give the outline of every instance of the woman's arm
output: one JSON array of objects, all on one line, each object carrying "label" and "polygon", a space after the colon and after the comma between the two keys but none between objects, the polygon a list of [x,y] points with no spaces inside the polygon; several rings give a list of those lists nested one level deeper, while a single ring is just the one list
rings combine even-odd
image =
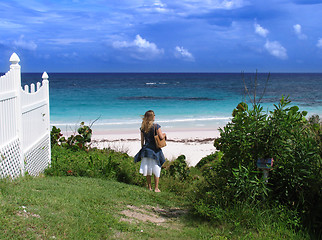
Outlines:
[{"label": "woman's arm", "polygon": [[166,134],[164,133],[162,133],[161,126],[157,131],[157,133],[160,139],[162,140],[164,137],[166,140]]},{"label": "woman's arm", "polygon": [[144,135],[142,131],[141,133],[141,149],[143,147],[144,143]]}]

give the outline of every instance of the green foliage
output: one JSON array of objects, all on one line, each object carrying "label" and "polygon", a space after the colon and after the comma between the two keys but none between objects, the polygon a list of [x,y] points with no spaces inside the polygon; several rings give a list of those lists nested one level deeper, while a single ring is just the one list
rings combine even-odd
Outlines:
[{"label": "green foliage", "polygon": [[[245,103],[239,104],[233,113],[233,119],[220,132],[220,138],[216,139],[214,145],[223,155],[220,163],[207,164],[202,168],[204,179],[195,195],[195,210],[205,216],[213,216],[204,212],[208,210],[218,212],[220,208],[226,208],[242,202],[262,205],[264,200],[266,207],[277,202],[298,213],[303,223],[316,231],[322,228],[321,214],[322,210],[322,180],[320,134],[321,125],[317,123],[317,119],[309,121],[305,120],[306,112],[300,112],[297,106],[289,107],[290,103],[289,99],[282,97],[278,105],[274,105],[275,109],[268,114],[263,112],[263,108],[258,104],[254,104],[250,110]],[[257,170],[256,159],[274,157],[274,165],[267,185],[263,180],[261,172]]]},{"label": "green foliage", "polygon": [[55,145],[59,145],[63,147],[71,149],[75,151],[80,150],[78,149],[84,150],[88,150],[89,148],[89,143],[91,142],[92,130],[89,126],[86,126],[84,122],[80,122],[80,126],[77,130],[78,134],[76,135],[72,135],[66,139],[61,132],[61,129],[54,126],[53,127],[51,133],[51,143],[52,147]]},{"label": "green foliage", "polygon": [[55,146],[53,145],[58,145],[59,143],[59,139],[64,135],[61,133],[61,129],[60,128],[56,128],[56,126],[53,126],[53,127],[50,134],[51,136],[51,147]]},{"label": "green foliage", "polygon": [[311,128],[315,136],[315,138],[317,142],[319,147],[321,159],[322,157],[322,121],[318,115],[312,115],[308,120]]},{"label": "green foliage", "polygon": [[300,212],[305,224],[310,227],[321,232],[322,226],[322,220],[321,216],[322,210],[322,178],[321,151],[316,133],[312,129],[309,123],[304,117],[307,113],[303,112],[299,112],[297,107],[285,108],[290,102],[282,99],[280,103],[272,113],[271,111],[272,116],[270,120],[271,144],[272,153],[275,160],[274,164],[275,166],[271,176],[272,190],[273,194],[273,198],[293,209],[295,209]]},{"label": "green foliage", "polygon": [[221,159],[223,155],[223,153],[219,151],[216,152],[205,157],[200,160],[195,167],[199,169],[200,169],[206,165],[207,164],[215,160],[217,161],[221,161]]},{"label": "green foliage", "polygon": [[143,177],[139,174],[138,165],[133,164],[133,159],[124,153],[119,153],[112,150],[106,149],[101,150],[97,149],[90,149],[87,151],[75,151],[74,149],[66,148],[57,145],[52,148],[52,155],[51,166],[45,170],[45,174],[51,176],[71,176],[92,177],[113,179],[130,184],[143,185],[144,181]]},{"label": "green foliage", "polygon": [[161,177],[160,186],[163,192],[164,191],[168,191],[173,192],[182,196],[184,196],[190,192],[193,186],[194,181],[198,179],[196,179],[192,178],[190,169],[191,169],[188,165],[185,160],[185,156],[181,154],[176,160],[172,161],[167,161],[163,166],[162,172],[161,173]]},{"label": "green foliage", "polygon": [[[221,137],[216,139],[214,145],[217,149],[224,153],[224,159],[229,168],[237,168],[241,164],[250,168],[255,168],[257,159],[260,158],[266,158],[268,153],[269,145],[266,138],[267,120],[268,115],[263,113],[263,108],[259,105],[254,105],[254,109],[248,110],[248,106],[244,103],[240,103],[234,112],[232,122],[228,123],[223,129],[219,129]],[[243,105],[243,108],[239,107]]]},{"label": "green foliage", "polygon": [[258,176],[259,171],[251,171],[247,168],[241,165],[238,166],[240,167],[232,169],[233,177],[229,179],[229,187],[234,190],[234,198],[239,200],[243,199],[246,202],[251,202],[249,203],[254,204],[260,199],[266,200],[265,199],[268,195],[269,188],[267,186],[264,178]]},{"label": "green foliage", "polygon": [[190,173],[189,168],[185,160],[186,157],[184,155],[180,155],[177,159],[172,162],[168,170],[170,176],[171,176],[175,179],[180,180],[178,181],[188,180],[189,176],[190,178],[189,171]]}]

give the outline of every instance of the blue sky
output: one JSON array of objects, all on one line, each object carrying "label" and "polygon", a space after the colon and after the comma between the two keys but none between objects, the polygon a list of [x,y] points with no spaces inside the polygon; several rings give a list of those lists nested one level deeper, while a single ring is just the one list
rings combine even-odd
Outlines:
[{"label": "blue sky", "polygon": [[119,0],[0,0],[0,72],[6,72],[9,67],[9,59],[12,53],[16,52],[20,58],[23,72],[196,72],[255,72],[257,68],[259,72],[322,72],[322,0],[316,0]]}]

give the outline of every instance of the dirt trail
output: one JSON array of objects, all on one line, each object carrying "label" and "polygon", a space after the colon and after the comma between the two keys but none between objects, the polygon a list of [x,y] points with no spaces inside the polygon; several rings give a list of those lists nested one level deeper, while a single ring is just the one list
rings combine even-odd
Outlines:
[{"label": "dirt trail", "polygon": [[139,207],[138,207],[131,205],[127,205],[127,209],[122,211],[121,214],[125,216],[121,218],[121,221],[127,221],[131,223],[133,223],[137,221],[146,222],[148,221],[153,223],[160,224],[166,223],[176,218],[177,218],[186,213],[186,211],[178,208],[162,209],[162,208],[146,205]]}]

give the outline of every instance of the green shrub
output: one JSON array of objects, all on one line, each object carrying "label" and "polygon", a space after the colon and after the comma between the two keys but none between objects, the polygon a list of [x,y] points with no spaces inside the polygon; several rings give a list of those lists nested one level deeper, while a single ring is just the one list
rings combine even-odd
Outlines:
[{"label": "green shrub", "polygon": [[319,147],[321,159],[322,157],[322,121],[318,115],[312,115],[308,120],[311,128],[315,136],[314,136],[317,142]]},{"label": "green shrub", "polygon": [[213,161],[221,161],[221,159],[223,155],[223,153],[219,151],[216,152],[207,156],[203,158],[197,163],[195,167],[199,169],[200,169],[205,165]]},{"label": "green shrub", "polygon": [[[265,206],[278,202],[291,210],[299,213],[303,223],[317,231],[322,228],[321,220],[322,206],[322,186],[321,153],[318,131],[318,127],[305,119],[306,112],[300,112],[297,106],[289,107],[290,101],[286,98],[282,97],[279,104],[275,105],[275,109],[268,114],[263,112],[263,108],[258,104],[254,104],[252,109],[248,108],[247,104],[243,103],[239,104],[233,113],[233,119],[220,132],[220,136],[214,143],[215,147],[223,153],[220,163],[205,164],[202,168],[204,179],[194,197],[195,210],[205,216],[211,216],[214,214],[207,214],[207,210],[218,212],[218,208],[227,208],[242,203],[265,204]],[[268,185],[263,181],[262,174],[257,168],[256,163],[259,158],[269,158],[274,158],[274,165],[270,175]]]},{"label": "green shrub", "polygon": [[168,169],[169,175],[180,181],[187,180],[191,176],[189,175],[190,171],[187,162],[185,161],[186,157],[184,155],[180,155],[177,159],[172,162]]},{"label": "green shrub", "polygon": [[109,149],[105,149],[101,150],[97,149],[90,149],[87,151],[77,151],[56,145],[52,149],[52,158],[50,167],[45,170],[45,175],[56,176],[70,176],[93,177],[114,179],[126,183],[139,185],[143,185],[144,181],[143,177],[139,173],[138,165],[135,165],[132,158],[123,153],[119,153]]},{"label": "green shrub", "polygon": [[86,126],[84,122],[80,122],[80,126],[77,130],[78,134],[76,135],[72,135],[66,139],[61,132],[61,129],[54,126],[53,127],[51,131],[51,146],[59,145],[60,146],[71,149],[75,151],[80,150],[78,149],[84,150],[88,150],[89,148],[89,144],[91,141],[92,133],[92,129],[88,126]]},{"label": "green shrub", "polygon": [[167,161],[164,165],[162,170],[160,184],[163,190],[173,192],[178,194],[182,196],[186,196],[190,195],[191,191],[193,191],[196,183],[200,181],[200,172],[197,168],[189,167],[185,159],[185,155],[180,155],[176,160],[172,161]]}]

